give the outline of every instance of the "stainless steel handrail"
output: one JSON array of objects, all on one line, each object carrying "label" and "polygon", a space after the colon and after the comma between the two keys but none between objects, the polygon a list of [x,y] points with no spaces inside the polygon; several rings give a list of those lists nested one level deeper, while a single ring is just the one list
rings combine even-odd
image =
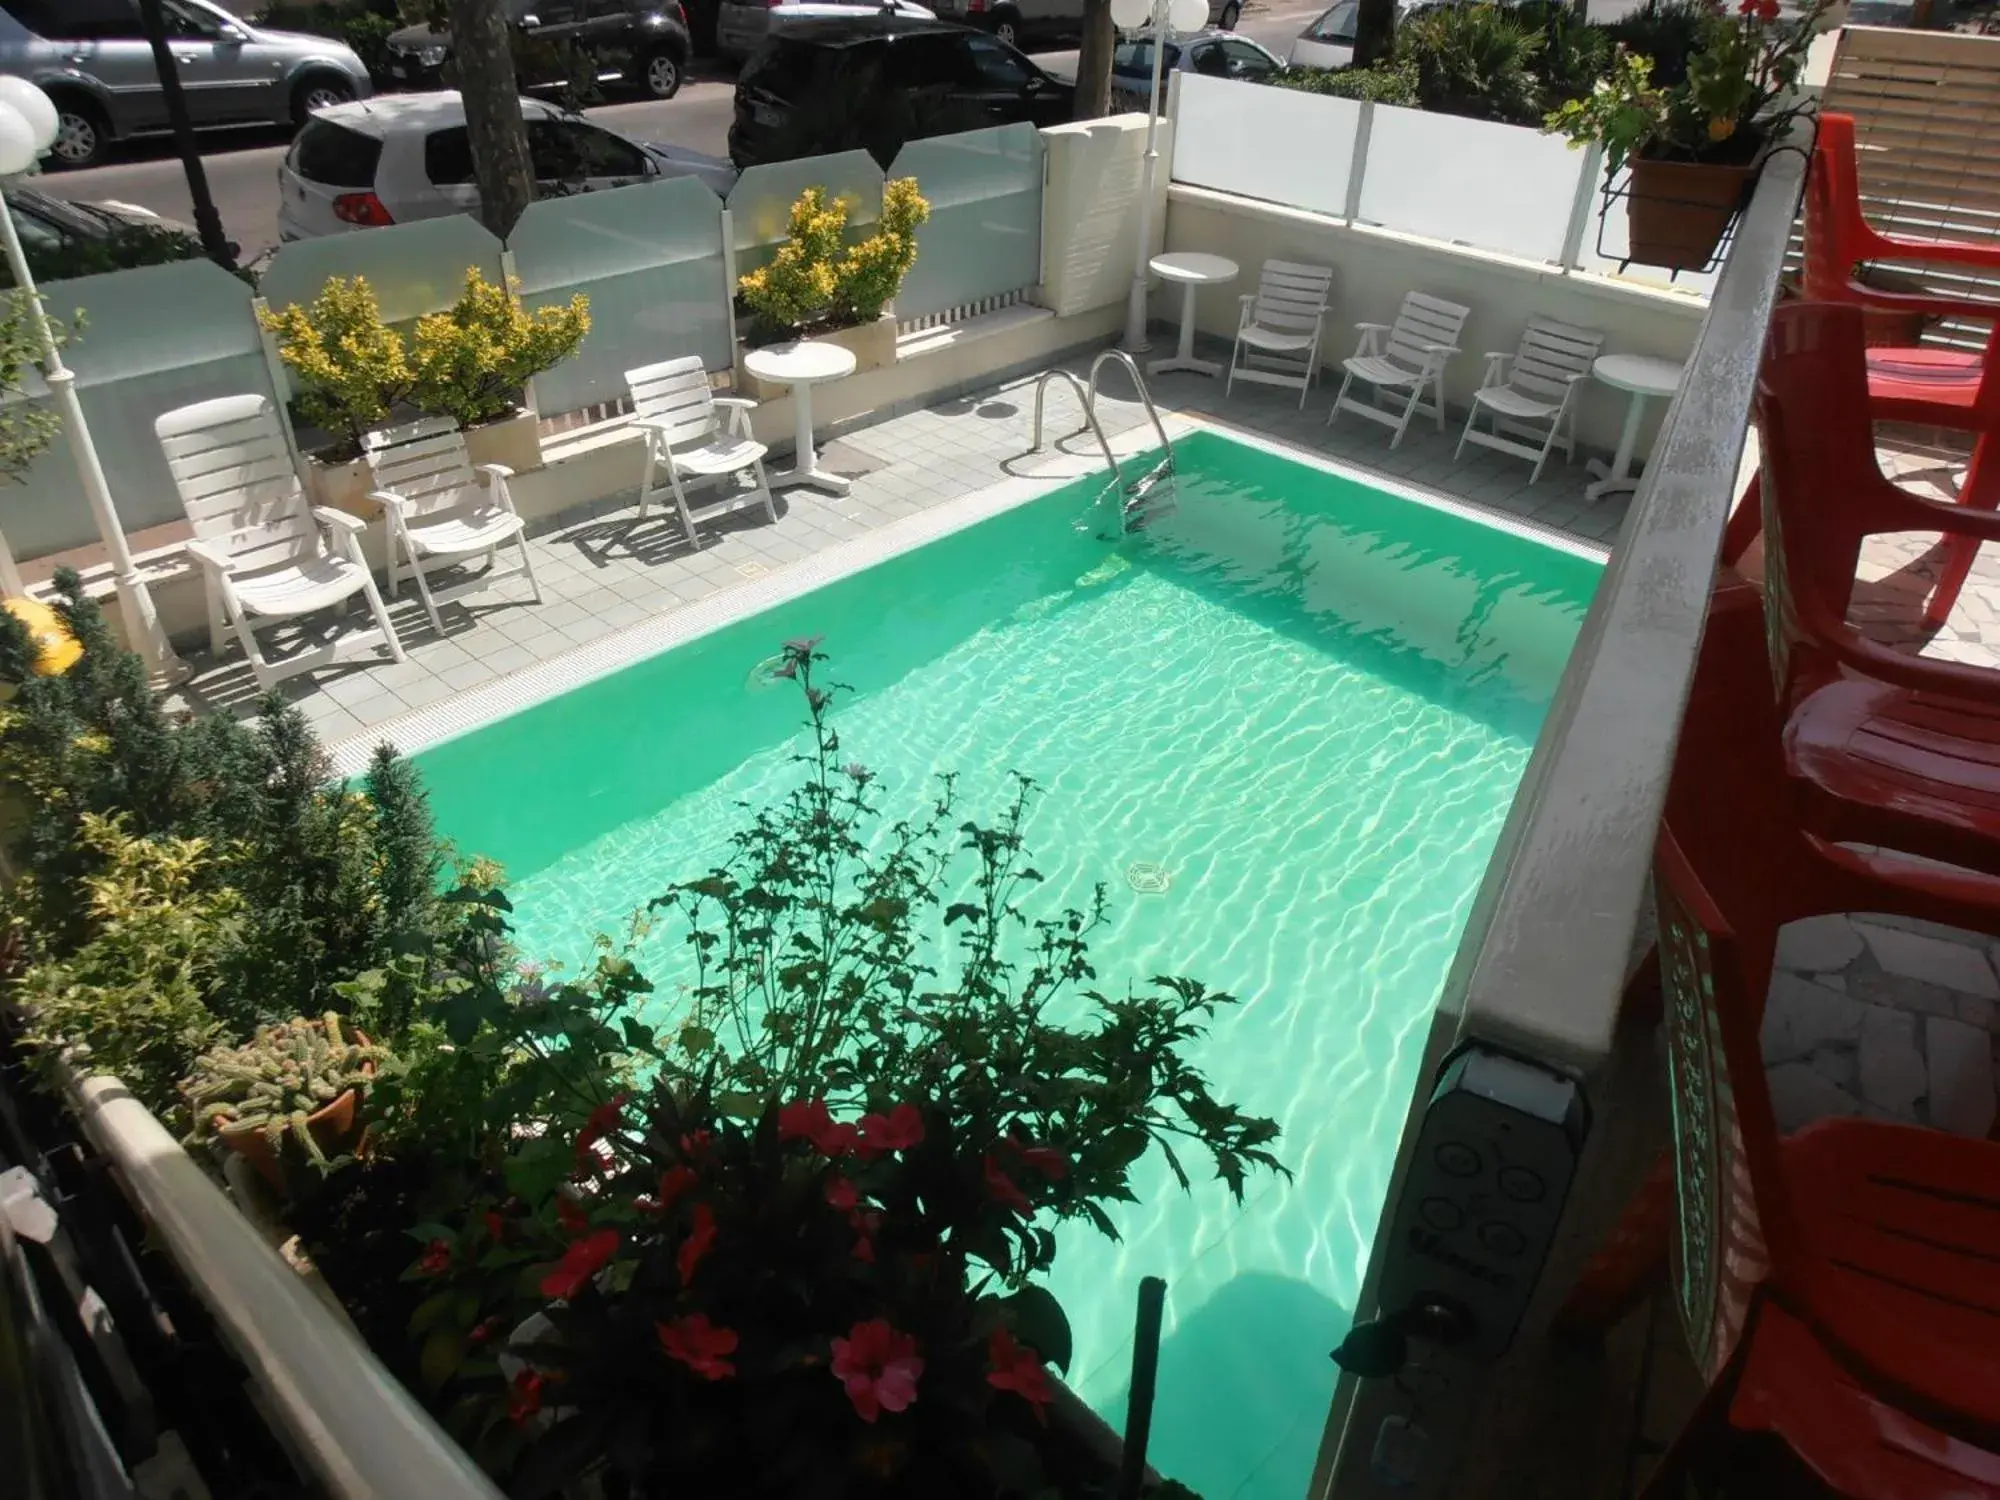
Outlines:
[{"label": "stainless steel handrail", "polygon": [[1130,372],[1140,399],[1154,427],[1169,461],[1173,458],[1172,444],[1138,367],[1130,355],[1122,350],[1109,349],[1097,354],[1090,367],[1085,411],[1094,413],[1094,404],[1098,389],[1099,372],[1107,361],[1121,364]]},{"label": "stainless steel handrail", "polygon": [[354,1331],[314,1294],[146,1108],[114,1077],[70,1079],[69,1091],[88,1138],[113,1165],[134,1206],[179,1266],[250,1375],[277,1432],[303,1470],[337,1500],[502,1500],[502,1494],[361,1343]]},{"label": "stainless steel handrail", "polygon": [[1044,409],[1046,389],[1051,380],[1060,378],[1068,382],[1078,398],[1085,418],[1084,424],[1065,436],[1074,437],[1088,430],[1095,435],[1115,478],[1122,480],[1122,474],[1112,449],[1095,415],[1093,395],[1072,372],[1062,369],[1049,369],[1039,377],[1036,383],[1030,453],[1041,451],[1044,441]]}]

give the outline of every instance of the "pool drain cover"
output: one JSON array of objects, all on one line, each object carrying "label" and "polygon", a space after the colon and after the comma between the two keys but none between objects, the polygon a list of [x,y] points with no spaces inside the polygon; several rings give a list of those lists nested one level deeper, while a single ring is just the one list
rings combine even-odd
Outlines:
[{"label": "pool drain cover", "polygon": [[1142,894],[1164,894],[1171,886],[1171,875],[1163,865],[1150,861],[1138,861],[1129,865],[1125,873],[1128,884],[1136,892]]}]

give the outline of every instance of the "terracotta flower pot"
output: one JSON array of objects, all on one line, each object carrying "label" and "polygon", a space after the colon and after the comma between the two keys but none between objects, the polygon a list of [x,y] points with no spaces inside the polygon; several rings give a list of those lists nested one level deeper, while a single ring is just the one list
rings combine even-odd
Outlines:
[{"label": "terracotta flower pot", "polygon": [[1677,271],[1704,269],[1713,258],[1728,225],[1745,200],[1758,172],[1758,163],[1736,165],[1632,159],[1628,213],[1630,258],[1635,262]]},{"label": "terracotta flower pot", "polygon": [[[307,1128],[323,1154],[330,1158],[350,1152],[358,1143],[361,1133],[358,1090],[350,1088],[308,1117]],[[282,1138],[275,1145],[261,1125],[239,1124],[217,1126],[216,1135],[232,1150],[245,1159],[277,1192],[286,1192]],[[357,1029],[353,1035],[363,1045],[370,1045],[369,1038]],[[373,1063],[364,1065],[364,1072],[373,1075]]]}]

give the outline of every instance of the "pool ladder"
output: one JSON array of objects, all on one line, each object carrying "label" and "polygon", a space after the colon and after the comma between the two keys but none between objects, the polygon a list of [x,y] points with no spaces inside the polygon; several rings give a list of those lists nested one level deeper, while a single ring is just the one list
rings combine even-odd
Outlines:
[{"label": "pool ladder", "polygon": [[[1040,452],[1044,445],[1044,405],[1049,382],[1060,377],[1077,393],[1083,409],[1084,424],[1064,437],[1074,437],[1088,431],[1096,438],[1113,478],[1098,498],[1116,491],[1119,501],[1120,529],[1125,535],[1142,529],[1154,520],[1173,513],[1177,507],[1174,482],[1174,456],[1172,444],[1139,369],[1129,354],[1116,349],[1100,352],[1089,368],[1087,385],[1068,370],[1051,369],[1038,378],[1035,394],[1031,452]],[[1158,436],[1163,455],[1149,470],[1128,482],[1094,412],[1100,374],[1107,362],[1124,366],[1130,373],[1139,397]]]}]

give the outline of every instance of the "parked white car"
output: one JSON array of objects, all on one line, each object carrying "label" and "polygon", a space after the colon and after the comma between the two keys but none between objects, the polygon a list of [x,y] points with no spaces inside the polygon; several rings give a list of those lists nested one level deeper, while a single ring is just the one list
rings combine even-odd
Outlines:
[{"label": "parked white car", "polygon": [[[1293,44],[1287,60],[1291,66],[1330,69],[1345,68],[1353,64],[1359,0],[1340,0],[1304,29]],[[1430,0],[1398,0],[1399,21],[1426,7]]]},{"label": "parked white car", "polygon": [[794,3],[767,4],[767,0],[721,0],[717,12],[717,50],[725,59],[746,60],[771,33],[802,21],[840,19],[858,15],[890,14],[921,19],[933,18],[934,10],[913,0],[820,0],[798,0]]},{"label": "parked white car", "polygon": [[[459,213],[478,213],[479,204],[461,98],[456,91],[387,96],[319,111],[303,126],[279,168],[279,238],[290,241]],[[596,191],[675,176],[695,175],[726,196],[737,175],[726,159],[630,139],[539,99],[520,99],[537,180],[544,194]]]}]

